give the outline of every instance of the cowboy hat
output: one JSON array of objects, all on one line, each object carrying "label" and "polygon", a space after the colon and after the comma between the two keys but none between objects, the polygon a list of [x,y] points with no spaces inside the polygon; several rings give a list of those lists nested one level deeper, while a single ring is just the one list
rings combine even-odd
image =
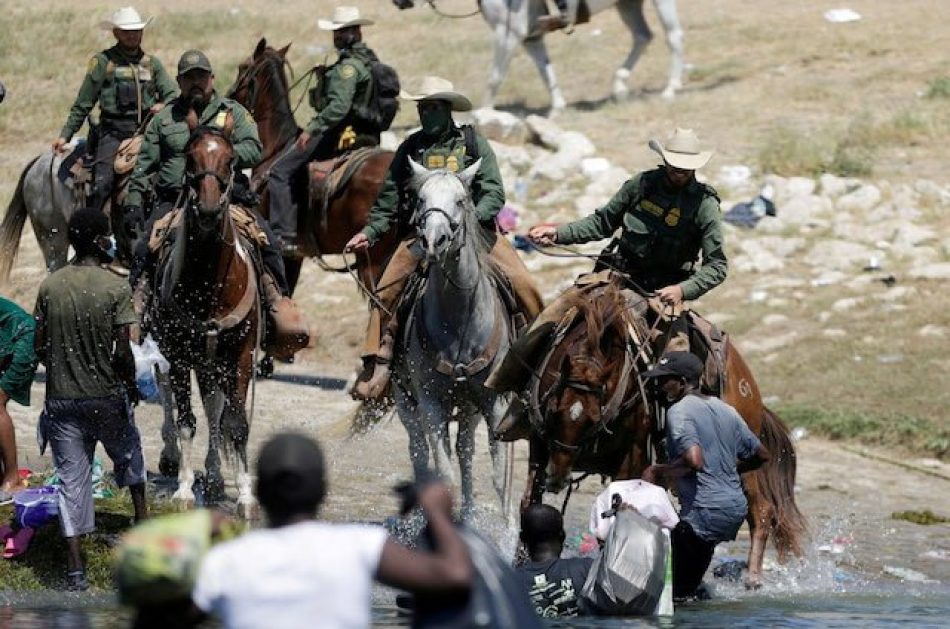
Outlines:
[{"label": "cowboy hat", "polygon": [[698,137],[692,129],[676,128],[669,137],[665,146],[655,139],[649,141],[648,146],[662,157],[666,163],[675,168],[686,170],[696,170],[704,166],[712,156],[713,151],[701,151]]},{"label": "cowboy hat", "polygon": [[110,19],[100,22],[100,27],[107,30],[115,29],[133,31],[142,30],[151,22],[152,16],[143,21],[140,15],[135,8],[130,6],[123,7],[114,12]]},{"label": "cowboy hat", "polygon": [[453,85],[450,81],[434,76],[425,76],[422,80],[418,94],[413,94],[404,90],[400,92],[400,98],[414,101],[437,100],[448,101],[453,111],[469,111],[473,108],[471,101],[460,93],[455,91]]},{"label": "cowboy hat", "polygon": [[371,20],[360,17],[360,12],[357,7],[349,6],[336,6],[332,18],[328,20],[322,19],[318,19],[318,27],[322,30],[335,31],[340,29],[358,26],[365,26],[375,24]]}]

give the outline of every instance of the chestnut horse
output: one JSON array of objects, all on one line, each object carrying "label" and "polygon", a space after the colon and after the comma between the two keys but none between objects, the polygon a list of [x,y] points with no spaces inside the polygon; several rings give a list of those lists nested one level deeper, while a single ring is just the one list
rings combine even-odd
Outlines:
[{"label": "chestnut horse", "polygon": [[[572,471],[599,474],[618,480],[637,478],[650,462],[651,444],[658,436],[655,407],[650,390],[640,375],[652,360],[646,300],[623,289],[616,277],[609,284],[578,294],[571,303],[577,314],[548,355],[532,381],[532,429],[528,483],[522,503],[540,502],[544,491],[558,492],[570,483]],[[735,408],[773,456],[761,469],[743,475],[743,484],[749,505],[748,522],[752,536],[747,584],[754,587],[760,583],[764,549],[771,531],[781,560],[790,552],[801,555],[800,538],[805,532],[805,522],[795,503],[794,488],[796,465],[795,452],[784,423],[763,404],[755,379],[736,348],[728,342],[721,398]]]},{"label": "chestnut horse", "polygon": [[[228,94],[251,112],[257,122],[258,130],[264,149],[264,158],[253,170],[253,185],[260,188],[263,198],[260,210],[263,216],[268,217],[268,196],[266,192],[266,176],[271,166],[288,144],[295,139],[299,131],[290,102],[290,92],[285,71],[287,46],[277,50],[267,45],[266,39],[262,38],[251,56],[239,65],[238,75]],[[386,176],[393,154],[389,151],[381,151],[368,159],[355,173],[346,188],[331,200],[324,220],[314,221],[314,236],[319,250],[307,254],[315,255],[324,269],[342,272],[348,271],[349,267],[333,268],[322,262],[321,254],[341,254],[347,241],[366,225],[370,209]],[[389,233],[356,260],[356,271],[365,290],[372,290],[382,270],[398,243],[397,234]],[[291,292],[298,281],[302,259],[288,257],[284,260]],[[295,183],[294,197],[302,204],[301,211],[308,211],[303,206],[308,198],[308,180],[301,176]]]},{"label": "chestnut horse", "polygon": [[[208,481],[208,496],[213,500],[223,497],[224,482],[220,470],[219,449],[222,444],[229,459],[237,458],[238,510],[249,518],[255,506],[246,453],[250,425],[245,402],[253,371],[255,349],[259,340],[261,316],[253,248],[238,231],[229,212],[229,195],[234,179],[233,150],[230,140],[234,120],[229,116],[223,129],[197,127],[197,117],[190,113],[188,121],[193,133],[186,147],[186,174],[187,196],[180,220],[171,228],[174,243],[154,274],[153,293],[149,314],[160,347],[171,366],[169,378],[178,418],[172,426],[170,409],[166,409],[166,422],[161,431],[165,442],[159,467],[164,471],[178,469],[179,486],[174,498],[187,506],[194,502],[191,456],[197,422],[191,407],[191,372],[195,371],[209,427],[209,448],[205,465]],[[163,396],[166,404],[171,404],[170,396]]]}]

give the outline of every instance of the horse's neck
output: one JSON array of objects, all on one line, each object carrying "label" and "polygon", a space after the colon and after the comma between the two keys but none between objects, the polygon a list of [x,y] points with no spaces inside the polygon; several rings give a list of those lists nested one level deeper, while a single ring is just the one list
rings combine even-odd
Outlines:
[{"label": "horse's neck", "polygon": [[298,128],[290,102],[289,90],[279,87],[287,84],[283,79],[282,70],[275,70],[270,82],[272,88],[266,99],[262,97],[255,105],[257,116],[258,131],[264,150],[264,156],[272,156],[287,144],[296,134]]}]

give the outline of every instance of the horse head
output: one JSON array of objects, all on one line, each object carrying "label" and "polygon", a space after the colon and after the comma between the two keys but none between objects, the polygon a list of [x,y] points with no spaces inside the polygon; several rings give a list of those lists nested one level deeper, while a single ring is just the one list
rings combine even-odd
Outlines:
[{"label": "horse head", "polygon": [[191,135],[185,149],[186,159],[186,183],[189,190],[189,209],[194,211],[198,220],[199,229],[206,232],[215,228],[218,224],[223,211],[227,208],[234,177],[234,151],[230,138],[234,125],[234,118],[229,112],[222,128],[198,125],[197,116],[192,109],[187,118]]},{"label": "horse head", "polygon": [[280,49],[275,49],[267,44],[266,38],[261,38],[251,56],[242,61],[238,67],[238,74],[233,85],[226,91],[226,96],[240,103],[253,114],[257,109],[266,107],[275,78],[279,83],[285,96],[288,92],[283,67],[287,64],[286,54],[292,44],[288,44]]},{"label": "horse head", "polygon": [[410,184],[418,199],[415,215],[415,226],[417,234],[428,258],[433,261],[444,260],[448,254],[459,251],[464,242],[464,231],[470,227],[472,232],[478,234],[477,222],[471,197],[470,186],[480,166],[480,159],[459,173],[443,169],[428,170],[410,158],[413,175]]},{"label": "horse head", "polygon": [[565,336],[552,357],[553,370],[546,370],[541,384],[542,390],[550,391],[541,410],[545,419],[545,434],[550,453],[546,476],[547,490],[556,493],[565,487],[578,457],[604,435],[609,439],[620,411],[620,403],[626,394],[631,380],[623,378],[626,361],[626,332],[624,320],[625,303],[622,292],[609,285],[602,295],[577,297],[572,304],[578,311],[578,320]]}]

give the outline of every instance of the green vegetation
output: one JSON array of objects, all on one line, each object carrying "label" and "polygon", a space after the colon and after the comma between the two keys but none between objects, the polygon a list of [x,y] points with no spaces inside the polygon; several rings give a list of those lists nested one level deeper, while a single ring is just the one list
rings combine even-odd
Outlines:
[{"label": "green vegetation", "polygon": [[929,86],[926,95],[927,98],[950,98],[950,76],[944,76],[933,80]]},{"label": "green vegetation", "polygon": [[779,406],[779,413],[785,423],[790,427],[803,426],[815,433],[834,440],[852,440],[871,445],[887,446],[930,455],[942,460],[950,459],[950,430],[929,419],[891,412],[874,414],[855,410],[819,409],[809,406]]},{"label": "green vegetation", "polygon": [[950,518],[948,518],[935,514],[928,509],[923,511],[915,511],[911,510],[891,513],[891,518],[910,522],[921,525],[929,525],[950,522]]}]

